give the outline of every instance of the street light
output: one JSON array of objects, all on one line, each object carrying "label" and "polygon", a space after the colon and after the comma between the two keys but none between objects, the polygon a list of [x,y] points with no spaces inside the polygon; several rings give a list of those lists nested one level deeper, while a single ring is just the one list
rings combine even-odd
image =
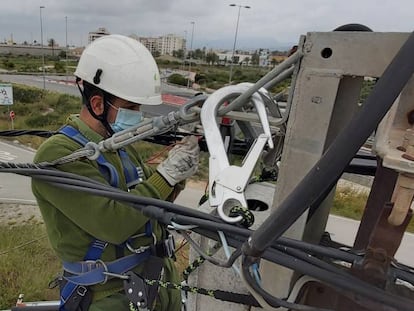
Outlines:
[{"label": "street light", "polygon": [[[190,45],[190,52],[192,53],[193,38],[194,32],[194,28],[195,22],[193,21],[191,22],[192,26],[191,42]],[[187,88],[189,88],[190,82],[191,65],[191,58],[192,54],[190,54],[189,65],[189,71],[188,75]]]},{"label": "street light", "polygon": [[65,40],[66,45],[65,54],[65,61],[66,59],[65,66],[66,82],[68,81],[68,50],[67,33],[67,16],[65,16],[65,33],[66,31]]},{"label": "street light", "polygon": [[229,79],[229,84],[231,84],[232,78],[233,66],[235,49],[236,45],[238,30],[239,21],[241,8],[251,9],[250,8],[252,7],[248,6],[245,6],[237,4],[231,4],[228,6],[234,7],[238,7],[238,14],[236,26],[235,35],[232,53],[230,68]]},{"label": "street light", "polygon": [[182,64],[182,70],[185,71],[185,58],[186,50],[187,36],[187,32],[185,29],[184,34],[184,44],[182,45],[183,49]]},{"label": "street light", "polygon": [[45,84],[45,61],[44,57],[43,40],[43,35],[42,18],[42,9],[46,8],[44,7],[46,6],[41,6],[39,7],[40,11],[40,21],[41,39],[41,44],[42,56],[42,60],[43,78],[43,87],[44,91],[46,89]]}]

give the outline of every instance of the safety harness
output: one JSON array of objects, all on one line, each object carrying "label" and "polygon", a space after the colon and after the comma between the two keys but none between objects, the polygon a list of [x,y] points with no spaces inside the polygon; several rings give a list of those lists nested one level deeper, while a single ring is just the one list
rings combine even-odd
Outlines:
[{"label": "safety harness", "polygon": [[[118,259],[111,262],[104,262],[100,259],[108,243],[95,238],[90,245],[83,262],[63,262],[64,274],[60,298],[60,311],[87,310],[92,298],[91,294],[88,287],[95,284],[104,283],[111,277],[121,277],[137,266],[145,262],[150,256],[165,257],[173,257],[175,248],[173,239],[171,235],[159,243],[156,243],[156,238],[152,231],[152,226],[149,220],[145,226],[145,231],[144,236],[154,238],[154,245],[144,246],[134,249],[131,246],[131,242],[136,236],[129,239],[121,245],[115,245]],[[142,182],[145,176],[142,169],[135,166],[128,156],[125,150],[119,150],[119,152],[127,185],[129,189]],[[119,186],[119,175],[115,167],[110,163],[100,154],[96,161],[102,174],[114,188]],[[76,129],[68,124],[60,129],[58,133],[65,135],[81,145],[84,146],[90,141]],[[123,252],[125,248],[129,249],[133,254],[123,257]],[[162,268],[162,263],[157,266],[160,275]],[[159,259],[157,262],[163,262]]]}]

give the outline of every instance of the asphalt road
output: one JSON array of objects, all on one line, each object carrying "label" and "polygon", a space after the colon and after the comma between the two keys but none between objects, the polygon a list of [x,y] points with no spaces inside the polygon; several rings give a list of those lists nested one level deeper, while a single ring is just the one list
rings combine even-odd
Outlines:
[{"label": "asphalt road", "polygon": [[[73,76],[69,77],[61,76],[53,76],[47,75],[45,78],[45,88],[48,90],[80,97],[80,93],[76,84]],[[0,74],[0,81],[21,84],[39,88],[43,88],[43,76],[22,75]],[[190,97],[194,95],[196,91],[182,87],[179,87],[164,83],[162,83],[161,90],[163,94],[173,94],[185,97]],[[150,116],[159,115],[164,115],[171,111],[176,110],[177,106],[163,104],[158,106],[142,106],[142,111]]]},{"label": "asphalt road", "polygon": [[[31,190],[30,178],[10,173],[0,173],[0,203],[18,203],[35,204],[36,202]],[[33,163],[34,152],[26,148],[20,147],[6,142],[0,141],[0,161],[3,162],[26,163]]]}]

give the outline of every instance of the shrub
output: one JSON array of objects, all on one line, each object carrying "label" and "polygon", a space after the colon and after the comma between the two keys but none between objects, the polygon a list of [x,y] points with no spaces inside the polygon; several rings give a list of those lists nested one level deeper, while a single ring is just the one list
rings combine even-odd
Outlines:
[{"label": "shrub", "polygon": [[179,85],[186,86],[187,84],[187,79],[183,76],[179,74],[171,74],[173,75],[169,76],[167,81],[170,83]]},{"label": "shrub", "polygon": [[66,115],[79,112],[80,104],[79,98],[67,94],[64,94],[60,95],[56,102],[57,103],[53,105],[55,109],[55,112]]},{"label": "shrub", "polygon": [[14,100],[21,102],[28,103],[32,103],[40,101],[43,97],[45,93],[45,91],[37,88],[24,86],[16,84],[13,84],[13,96]]},{"label": "shrub", "polygon": [[60,121],[61,116],[59,114],[55,113],[48,113],[50,114],[42,115],[37,115],[31,116],[27,118],[25,123],[30,127],[33,128],[38,128],[45,127],[49,125],[59,125],[64,123]]},{"label": "shrub", "polygon": [[61,73],[65,72],[65,66],[59,61],[55,61],[54,63],[54,67],[56,72]]}]

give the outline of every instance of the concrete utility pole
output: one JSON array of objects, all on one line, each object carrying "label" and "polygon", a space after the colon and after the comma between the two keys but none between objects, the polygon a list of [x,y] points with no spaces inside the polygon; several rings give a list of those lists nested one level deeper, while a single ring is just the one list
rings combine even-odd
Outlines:
[{"label": "concrete utility pole", "polygon": [[42,58],[42,62],[43,80],[43,87],[44,91],[46,89],[45,84],[45,58],[44,54],[43,39],[43,34],[42,17],[42,9],[46,8],[44,7],[46,6],[41,6],[39,7],[40,11],[40,22],[41,38],[41,42]]},{"label": "concrete utility pole", "polygon": [[239,21],[241,8],[251,9],[250,8],[252,7],[248,6],[245,6],[237,4],[231,4],[228,6],[234,7],[238,6],[238,14],[236,26],[234,41],[232,53],[230,68],[229,79],[229,84],[231,84],[232,80],[233,67],[234,57],[235,50],[238,32]]},{"label": "concrete utility pole", "polygon": [[[189,64],[189,70],[188,75],[187,88],[189,88],[190,84],[191,65],[191,61],[192,57],[190,55]],[[191,37],[190,50],[192,54],[193,37],[194,33],[194,28],[195,22],[193,21],[191,22],[192,26],[192,32]]]}]

